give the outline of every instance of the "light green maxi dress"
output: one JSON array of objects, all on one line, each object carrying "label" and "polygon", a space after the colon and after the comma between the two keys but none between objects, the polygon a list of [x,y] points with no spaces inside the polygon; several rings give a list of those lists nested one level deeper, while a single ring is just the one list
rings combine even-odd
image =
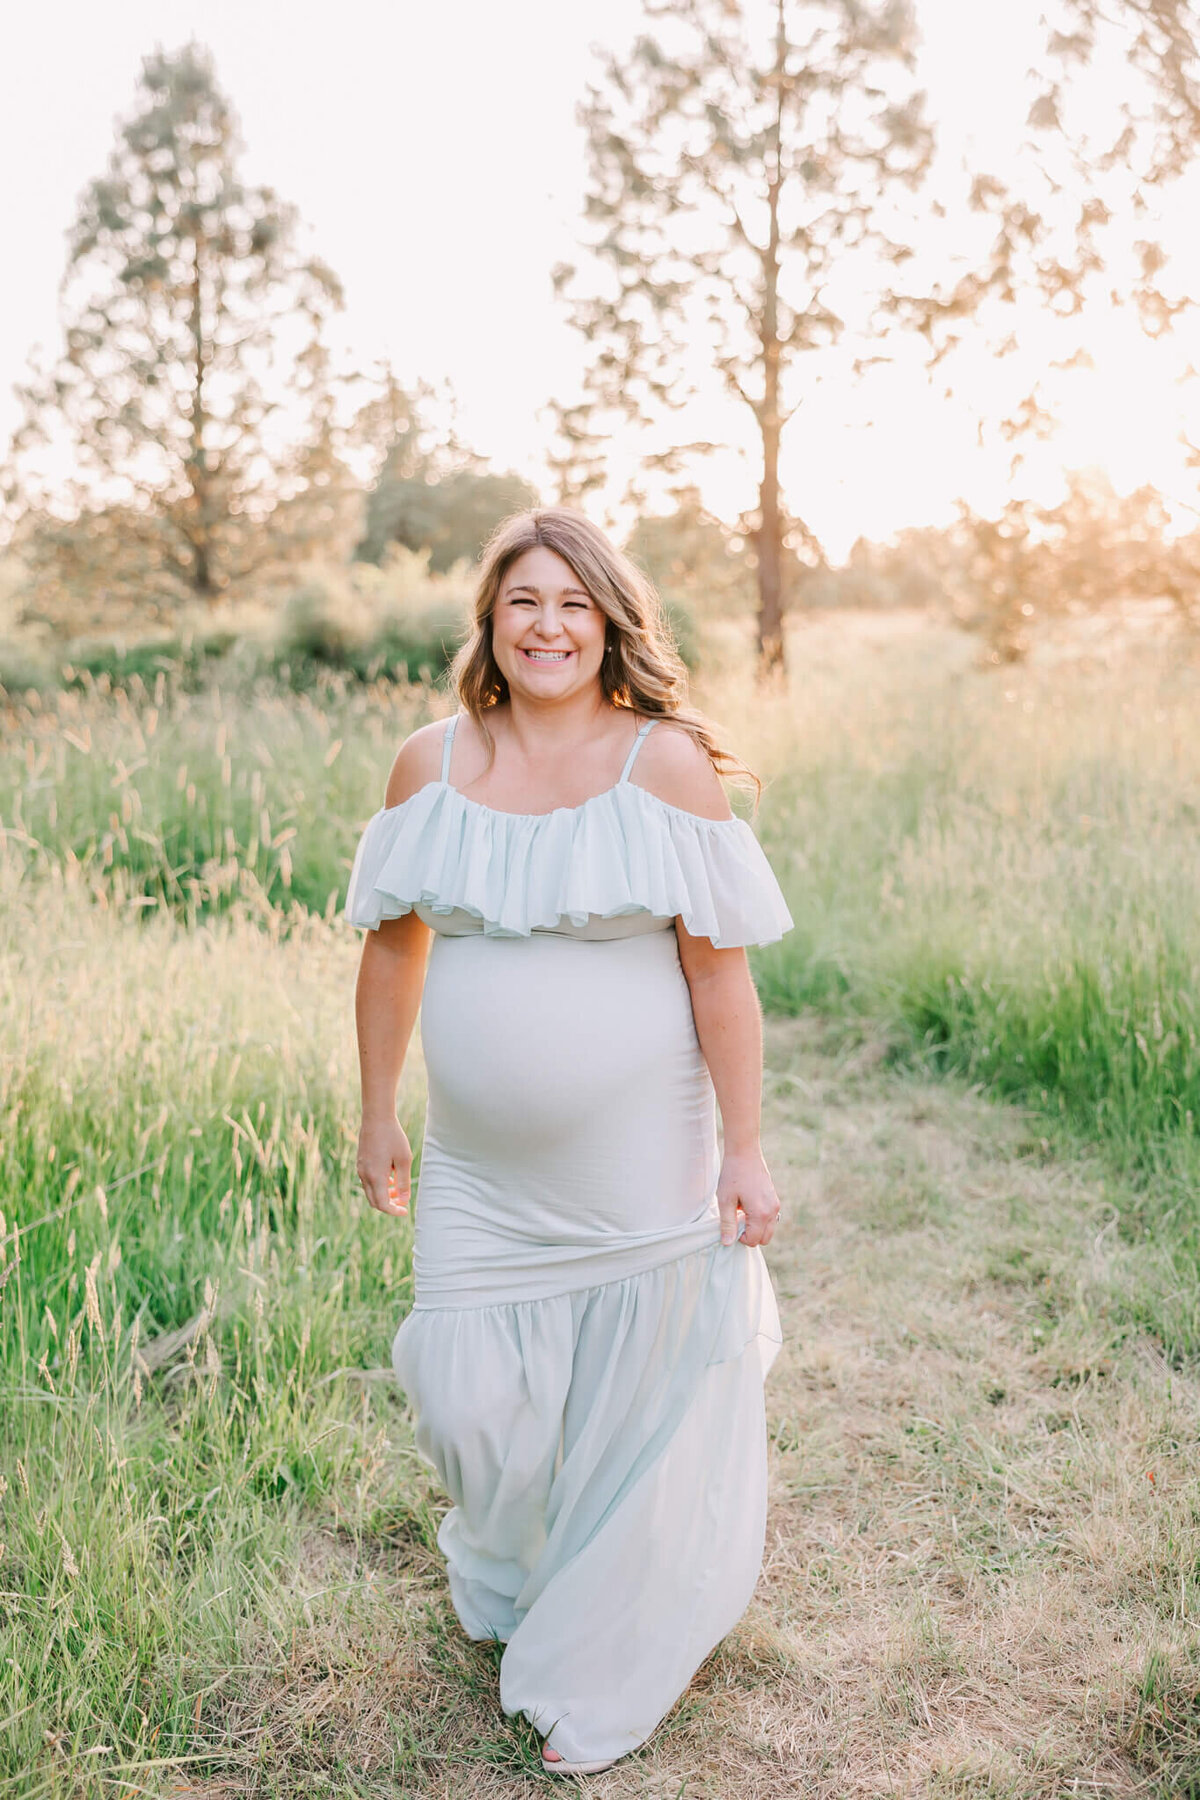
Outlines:
[{"label": "light green maxi dress", "polygon": [[568,1761],[621,1756],[642,1744],[749,1602],[760,1568],[765,1529],[766,1463],[762,1380],[780,1340],[774,1297],[760,1249],[720,1244],[715,1190],[719,1161],[714,1092],[696,1033],[674,922],[722,947],[776,941],[793,923],[760,844],[744,820],[709,821],[662,802],[628,778],[650,722],[641,727],[616,785],[579,806],[530,815],[500,813],[468,799],[449,784],[455,718],[445,732],[441,778],[369,821],[355,858],[345,912],[360,927],[415,910],[434,930],[420,1017],[429,1095],[415,1216],[415,1304],[396,1336],[393,1365],[415,1411],[417,1442],[454,1503],[438,1533],[456,1612],[470,1637],[505,1641],[499,1688],[506,1713],[523,1713]]}]

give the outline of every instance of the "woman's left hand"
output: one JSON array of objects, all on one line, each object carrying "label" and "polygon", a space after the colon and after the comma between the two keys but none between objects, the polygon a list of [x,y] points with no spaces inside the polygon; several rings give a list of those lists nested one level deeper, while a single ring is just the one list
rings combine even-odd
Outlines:
[{"label": "woman's left hand", "polygon": [[724,1155],[717,1187],[717,1197],[720,1215],[722,1244],[732,1244],[737,1238],[740,1212],[746,1220],[741,1242],[749,1246],[769,1244],[780,1215],[780,1203],[769,1172],[760,1151]]}]

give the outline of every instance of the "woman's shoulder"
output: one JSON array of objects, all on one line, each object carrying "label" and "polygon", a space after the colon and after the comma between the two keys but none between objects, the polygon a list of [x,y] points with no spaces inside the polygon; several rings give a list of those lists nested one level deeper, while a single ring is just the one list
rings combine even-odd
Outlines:
[{"label": "woman's shoulder", "polygon": [[630,780],[667,804],[709,820],[729,820],[733,815],[721,781],[707,753],[686,728],[667,719],[659,719],[646,735],[630,774]]},{"label": "woman's shoulder", "polygon": [[412,797],[421,788],[440,778],[444,740],[450,720],[434,720],[414,730],[401,746],[394,759],[387,783],[384,806],[391,808]]}]

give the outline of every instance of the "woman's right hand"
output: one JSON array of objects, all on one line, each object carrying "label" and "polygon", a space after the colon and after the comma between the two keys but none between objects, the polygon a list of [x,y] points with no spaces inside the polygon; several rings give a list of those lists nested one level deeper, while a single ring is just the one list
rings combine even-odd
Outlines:
[{"label": "woman's right hand", "polygon": [[358,1175],[370,1205],[385,1215],[398,1217],[407,1214],[411,1188],[412,1150],[404,1130],[394,1117],[376,1122],[364,1121],[360,1128],[356,1166]]}]

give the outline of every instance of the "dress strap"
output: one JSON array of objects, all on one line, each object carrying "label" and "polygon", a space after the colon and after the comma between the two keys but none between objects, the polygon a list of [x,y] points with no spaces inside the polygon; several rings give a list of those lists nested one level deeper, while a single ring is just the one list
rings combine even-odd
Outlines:
[{"label": "dress strap", "polygon": [[440,780],[442,785],[448,784],[450,766],[455,730],[460,714],[456,713],[449,718],[443,738],[443,746],[441,772]]},{"label": "dress strap", "polygon": [[637,733],[620,776],[618,785],[625,784],[644,740],[647,735],[657,721],[652,719],[644,722]]}]

